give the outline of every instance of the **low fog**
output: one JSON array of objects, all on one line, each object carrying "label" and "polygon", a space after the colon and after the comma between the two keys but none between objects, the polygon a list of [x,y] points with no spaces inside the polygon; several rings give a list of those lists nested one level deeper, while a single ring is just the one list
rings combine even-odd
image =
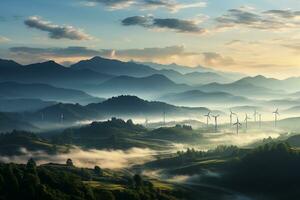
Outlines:
[{"label": "low fog", "polygon": [[135,164],[142,164],[145,162],[152,160],[154,155],[157,154],[155,151],[149,149],[133,148],[126,151],[118,150],[98,150],[94,149],[86,150],[76,147],[71,149],[69,153],[63,154],[51,155],[46,153],[42,151],[29,151],[25,148],[21,148],[20,151],[21,155],[15,156],[0,156],[0,161],[7,163],[26,163],[30,158],[34,158],[38,165],[49,163],[51,162],[54,163],[64,164],[68,158],[72,159],[75,166],[79,167],[83,167],[92,168],[97,164],[103,168],[114,169],[118,169],[127,168]]},{"label": "low fog", "polygon": [[193,148],[205,151],[215,148],[220,145],[229,145],[246,146],[269,137],[276,138],[281,134],[274,132],[249,132],[247,133],[242,133],[238,135],[232,133],[228,134],[218,134],[210,133],[204,134],[202,142],[197,145],[193,145],[181,143],[172,143],[172,149],[160,151],[147,148],[132,148],[128,150],[102,150],[90,149],[86,150],[76,147],[71,148],[69,153],[57,154],[49,154],[43,151],[30,151],[24,148],[20,148],[20,155],[12,156],[0,156],[0,161],[7,163],[13,162],[16,163],[26,163],[30,158],[34,158],[39,165],[51,162],[63,164],[69,158],[71,158],[74,164],[79,167],[84,167],[93,168],[96,164],[103,168],[114,169],[128,168],[134,165],[142,164],[149,161],[154,160],[156,155],[175,153],[180,150],[185,150],[188,148]]}]

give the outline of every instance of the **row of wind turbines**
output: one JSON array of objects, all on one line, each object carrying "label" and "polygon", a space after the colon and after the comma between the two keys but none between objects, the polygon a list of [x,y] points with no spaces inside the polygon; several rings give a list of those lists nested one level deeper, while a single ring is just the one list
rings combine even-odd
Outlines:
[{"label": "row of wind turbines", "polygon": [[[236,127],[236,133],[239,134],[239,131],[242,126],[242,124],[240,121],[237,113],[234,113],[230,108],[230,116],[229,114],[230,120],[230,127]],[[203,115],[206,117],[206,121],[207,129],[209,126],[209,122],[213,116],[214,120],[214,128],[216,133],[218,130],[218,117],[219,119],[220,115],[212,115],[210,110],[206,115]],[[254,117],[254,121],[256,124],[257,120],[257,116],[259,116],[259,128],[261,128],[262,124],[262,114],[258,113],[257,110],[255,110],[253,115]],[[279,114],[279,109],[277,109],[271,114],[274,114],[274,126],[277,127],[278,116]],[[251,119],[247,113],[245,115],[245,119],[244,119],[246,131],[247,131],[248,127],[248,123]],[[236,116],[236,121],[237,122],[233,123],[233,117]]]}]

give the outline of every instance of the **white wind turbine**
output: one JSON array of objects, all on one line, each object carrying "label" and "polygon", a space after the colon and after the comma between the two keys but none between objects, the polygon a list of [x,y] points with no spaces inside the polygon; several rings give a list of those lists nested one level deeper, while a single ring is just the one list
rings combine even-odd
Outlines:
[{"label": "white wind turbine", "polygon": [[230,127],[232,127],[232,118],[234,115],[237,116],[237,114],[233,112],[232,111],[230,108]]},{"label": "white wind turbine", "polygon": [[212,116],[215,120],[215,131],[217,134],[218,126],[218,122],[217,124],[218,117],[221,115],[214,115]]},{"label": "white wind turbine", "polygon": [[145,119],[145,126],[147,129],[149,121],[147,117]]},{"label": "white wind turbine", "polygon": [[234,124],[232,125],[236,126],[236,132],[238,136],[239,133],[239,128],[243,125],[239,122],[239,118],[237,118],[237,122]]},{"label": "white wind turbine", "polygon": [[254,122],[257,122],[257,117],[258,113],[256,109],[255,110],[253,115],[254,117]]},{"label": "white wind turbine", "polygon": [[209,124],[210,116],[211,112],[210,111],[205,115],[204,115],[207,119],[207,128]]},{"label": "white wind turbine", "polygon": [[245,126],[246,130],[247,132],[248,126],[248,120],[252,119],[247,115],[249,114],[245,114],[245,121],[244,119],[245,123],[246,127]]},{"label": "white wind turbine", "polygon": [[274,126],[277,127],[277,122],[279,113],[279,109],[278,108],[273,112],[274,116]]},{"label": "white wind turbine", "polygon": [[65,114],[61,113],[60,118],[61,123],[65,122],[64,121],[64,115]]}]

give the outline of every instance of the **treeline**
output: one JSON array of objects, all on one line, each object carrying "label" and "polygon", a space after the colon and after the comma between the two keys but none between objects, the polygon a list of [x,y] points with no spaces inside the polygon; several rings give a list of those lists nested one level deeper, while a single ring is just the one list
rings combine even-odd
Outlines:
[{"label": "treeline", "polygon": [[195,159],[203,158],[205,157],[212,156],[229,157],[234,156],[238,156],[241,152],[241,151],[237,146],[231,145],[230,146],[224,145],[219,145],[214,149],[206,151],[196,150],[193,148],[187,148],[187,150],[183,151],[177,151],[177,156],[176,158],[180,160],[191,161]]},{"label": "treeline", "polygon": [[71,159],[68,159],[65,165],[52,164],[37,166],[34,160],[30,159],[26,165],[20,164],[0,164],[0,200],[18,200],[22,199],[31,200],[108,200],[174,200],[178,199],[172,195],[155,188],[151,182],[144,180],[140,175],[136,175],[130,179],[127,180],[123,190],[109,190],[98,187],[92,187],[87,183],[92,180],[96,180],[103,176],[103,170],[97,165],[94,170],[88,169],[83,169],[74,167]]},{"label": "treeline", "polygon": [[214,178],[210,177],[201,180],[214,184],[221,185],[224,187],[229,188],[257,197],[271,199],[298,199],[300,195],[299,186],[300,188],[300,154],[298,150],[293,148],[288,144],[283,142],[271,142],[248,151],[248,152],[232,158],[222,166],[222,178]]}]

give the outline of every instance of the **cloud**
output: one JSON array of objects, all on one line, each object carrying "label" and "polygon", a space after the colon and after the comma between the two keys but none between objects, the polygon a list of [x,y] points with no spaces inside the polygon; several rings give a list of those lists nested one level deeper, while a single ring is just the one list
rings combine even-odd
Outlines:
[{"label": "cloud", "polygon": [[64,65],[69,65],[76,62],[96,56],[100,56],[112,59],[116,59],[124,61],[132,61],[132,60],[140,62],[154,62],[164,64],[176,63],[184,65],[192,65],[192,66],[200,64],[203,56],[199,52],[188,51],[184,45],[172,45],[174,46],[159,47],[143,48],[121,49],[93,49],[85,47],[70,47],[62,48],[58,47],[54,48],[41,48],[21,46],[13,47],[9,49],[10,51],[4,56],[8,59],[12,59],[20,63],[25,64],[29,64],[39,62],[43,62],[49,60],[53,60]]},{"label": "cloud", "polygon": [[185,20],[174,18],[155,18],[151,16],[131,16],[133,17],[129,17],[122,20],[122,25],[127,26],[140,26],[152,29],[156,28],[159,29],[168,29],[181,33],[193,33],[202,34],[206,32],[206,30],[198,26],[198,22],[195,20]]},{"label": "cloud", "polygon": [[213,66],[224,66],[235,65],[235,63],[234,59],[228,56],[222,56],[222,55],[215,52],[205,52],[203,53],[204,59],[204,61],[206,65]]},{"label": "cloud", "polygon": [[96,50],[78,46],[63,48],[38,48],[21,46],[19,47],[14,47],[10,48],[10,52],[12,53],[17,57],[21,58],[23,57],[28,58],[32,57],[36,59],[37,58],[42,59],[46,59],[58,57],[63,58],[74,58],[78,57],[81,58],[85,57],[102,56],[112,58],[130,60],[134,59],[141,60],[145,60],[163,58],[169,58],[173,56],[188,56],[197,55],[196,53],[190,52],[186,52],[185,47],[183,46],[178,46],[158,47],[138,49],[106,49]]},{"label": "cloud", "polygon": [[84,0],[86,1],[85,5],[88,6],[96,6],[97,3],[101,4],[107,7],[112,10],[121,9],[125,9],[131,7],[137,7],[141,9],[142,10],[153,9],[164,8],[171,11],[172,12],[176,12],[183,9],[194,8],[199,8],[206,7],[206,3],[204,2],[187,3],[183,4],[178,2],[174,0]]},{"label": "cloud", "polygon": [[143,59],[147,60],[148,59],[167,58],[169,58],[173,56],[187,56],[198,55],[197,53],[191,52],[186,52],[184,46],[168,46],[170,47],[157,48],[153,48],[135,49],[115,50],[114,56],[118,58],[124,58],[139,59],[139,60]]},{"label": "cloud", "polygon": [[19,47],[14,47],[10,48],[10,51],[14,53],[26,55],[34,55],[42,57],[43,56],[48,57],[46,56],[66,57],[75,57],[93,56],[98,55],[102,52],[95,50],[86,48],[86,47],[75,46],[71,47],[63,48],[42,48],[26,47],[23,46]]},{"label": "cloud", "polygon": [[84,150],[78,147],[73,147],[69,153],[61,154],[50,155],[42,151],[29,151],[25,148],[21,148],[20,151],[21,155],[15,156],[0,156],[0,161],[3,162],[8,163],[12,162],[17,163],[25,163],[31,158],[35,159],[39,165],[51,162],[54,163],[64,164],[68,158],[71,158],[75,166],[80,167],[84,167],[93,168],[96,164],[103,168],[114,169],[119,169],[129,167],[136,164],[142,164],[146,162],[154,159],[156,152],[150,149],[133,148],[125,151],[119,150],[98,150],[94,149]]},{"label": "cloud", "polygon": [[242,43],[244,41],[238,40],[232,40],[224,44],[228,46]]},{"label": "cloud", "polygon": [[300,52],[300,43],[296,44],[285,44],[281,45],[283,46],[290,49],[294,50],[298,52]]},{"label": "cloud", "polygon": [[182,32],[199,33],[203,33],[204,31],[204,29],[200,28],[196,23],[196,22],[189,20],[183,20],[172,18],[162,19],[156,18],[155,20],[154,18],[153,26],[161,28],[166,28],[178,31],[178,32]]},{"label": "cloud", "polygon": [[122,20],[122,25],[127,26],[137,25],[146,27],[150,27],[152,23],[152,17],[140,16],[131,16],[133,17],[129,17]]},{"label": "cloud", "polygon": [[92,37],[85,33],[81,30],[74,28],[73,26],[65,25],[62,26],[51,23],[53,22],[43,20],[41,17],[37,16],[33,16],[31,17],[30,17],[24,21],[24,24],[30,28],[34,28],[45,32],[48,32],[50,38],[55,39],[61,39],[66,38],[64,39],[79,40],[88,40]]},{"label": "cloud", "polygon": [[0,35],[0,43],[5,43],[11,41],[9,38],[5,37]]},{"label": "cloud", "polygon": [[242,27],[265,30],[280,30],[290,28],[298,28],[300,25],[300,11],[282,10],[270,10],[262,12],[257,12],[253,9],[245,8],[241,8],[237,9],[232,9],[228,10],[225,14],[215,19],[219,28],[233,28],[241,26]]},{"label": "cloud", "polygon": [[284,10],[268,10],[270,11],[266,11],[263,13],[267,14],[283,18],[291,19],[295,18],[299,18],[300,16],[300,11]]},{"label": "cloud", "polygon": [[89,6],[95,6],[97,2],[98,3],[102,4],[110,8],[111,9],[115,10],[116,9],[123,9],[128,7],[136,1],[132,0],[85,0],[87,1]]}]

